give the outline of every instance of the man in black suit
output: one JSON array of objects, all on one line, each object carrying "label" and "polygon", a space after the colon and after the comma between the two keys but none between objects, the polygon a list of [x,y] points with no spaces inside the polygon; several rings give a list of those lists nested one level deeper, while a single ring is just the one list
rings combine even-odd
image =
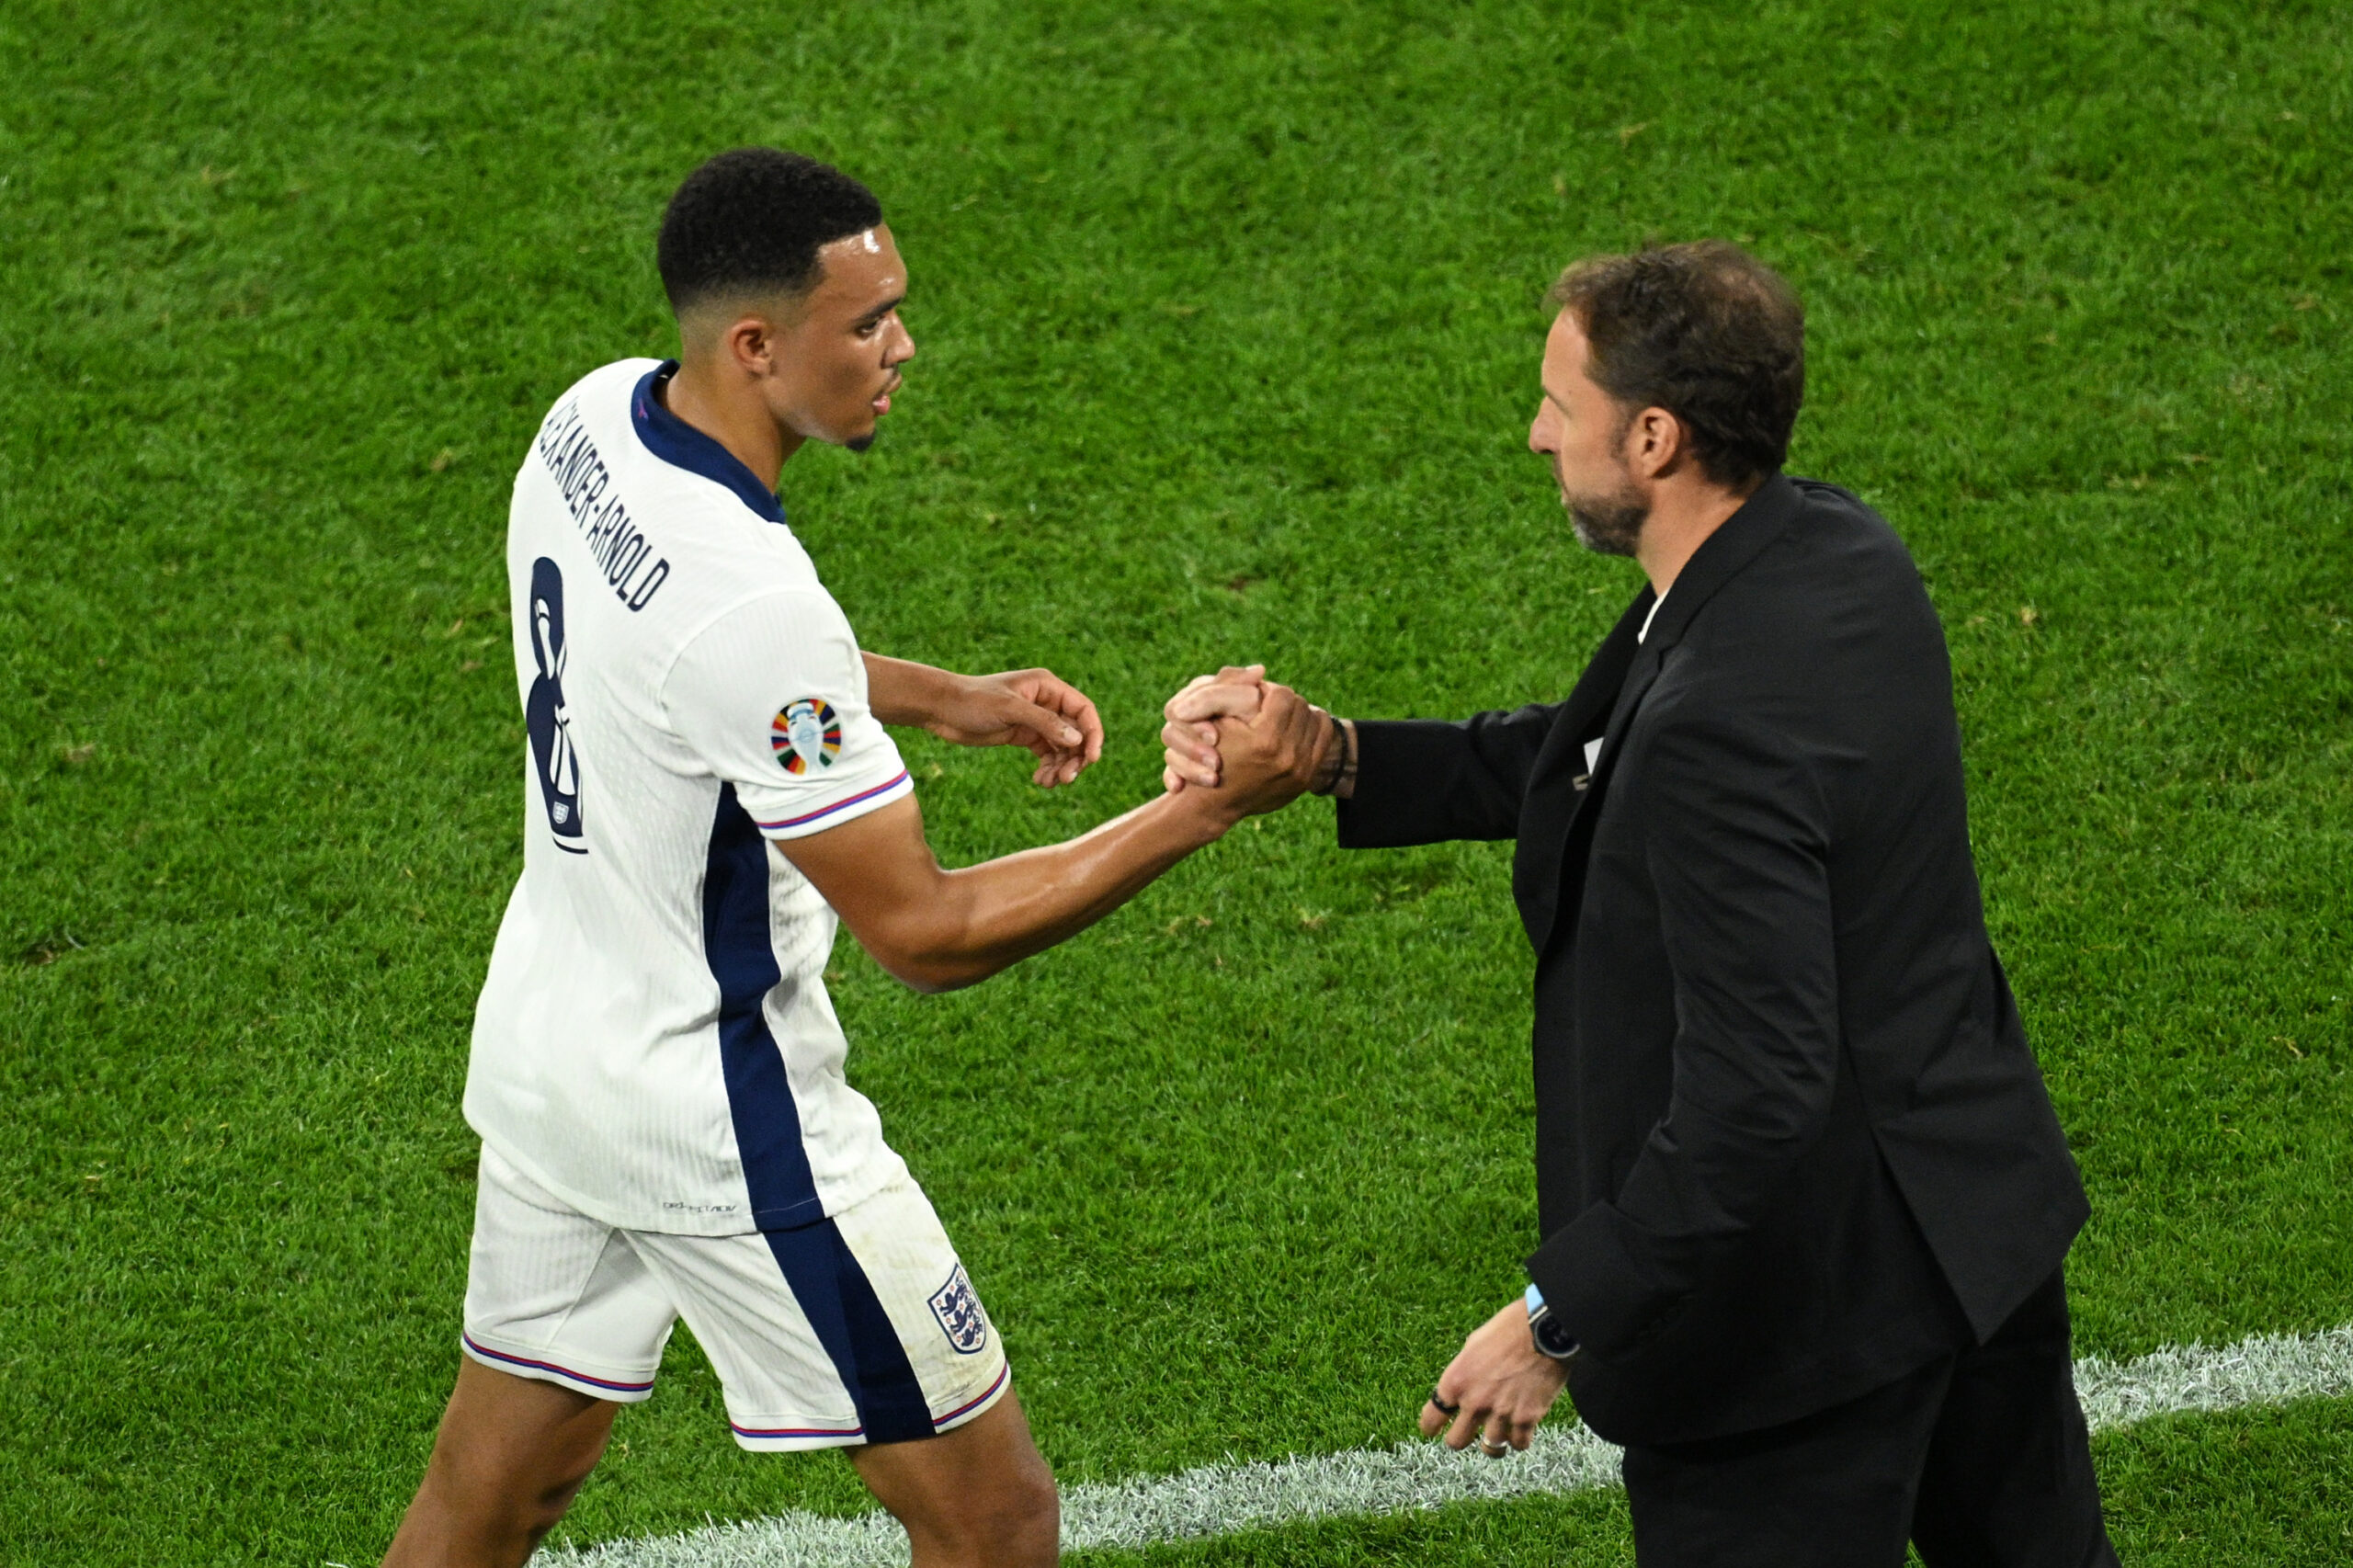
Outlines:
[{"label": "man in black suit", "polygon": [[[1586,260],[1562,276],[1529,447],[1550,459],[1575,533],[1593,551],[1633,556],[1649,578],[1564,701],[1447,722],[1326,722],[1316,788],[1336,795],[1343,846],[1515,838],[1514,896],[1537,956],[1534,1038],[1540,1244],[1526,1261],[1529,1290],[1471,1335],[1424,1406],[1423,1429],[1497,1455],[1523,1447],[1564,1385],[1595,1431],[1620,1443],[1641,1563],[1900,1565],[1909,1539],[1930,1564],[2112,1564],[2071,1369],[2062,1262],[2088,1207],[1986,929],[1966,828],[1961,745],[1941,629],[1906,550],[1883,520],[1847,491],[1779,473],[1802,393],[1802,309],[1782,278],[1733,245],[1707,242]],[[1253,668],[1205,678],[1170,702],[1170,787],[1216,787],[1219,726],[1302,699]]]}]

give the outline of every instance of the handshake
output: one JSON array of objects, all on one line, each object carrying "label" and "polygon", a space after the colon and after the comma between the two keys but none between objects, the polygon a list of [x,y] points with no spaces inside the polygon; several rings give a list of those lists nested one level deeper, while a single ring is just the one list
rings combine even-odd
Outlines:
[{"label": "handshake", "polygon": [[1265,679],[1264,665],[1225,667],[1213,676],[1199,676],[1169,699],[1164,710],[1165,787],[1172,796],[1189,790],[1206,792],[1204,805],[1231,823],[1282,808],[1304,792],[1331,793],[1352,773],[1354,741],[1347,726],[1288,687]]}]

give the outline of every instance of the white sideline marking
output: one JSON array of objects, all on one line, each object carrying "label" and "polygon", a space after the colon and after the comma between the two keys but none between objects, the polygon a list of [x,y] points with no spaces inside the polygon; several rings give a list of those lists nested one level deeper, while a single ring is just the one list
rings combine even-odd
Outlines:
[{"label": "white sideline marking", "polygon": [[[1578,1492],[1619,1485],[1619,1450],[1579,1426],[1541,1429],[1529,1452],[1499,1462],[1420,1442],[1266,1462],[1200,1467],[1173,1475],[1073,1486],[1063,1496],[1063,1549],[1130,1548],[1325,1517],[1408,1512],[1465,1501]],[[2123,1365],[2086,1358],[2074,1369],[2079,1399],[2095,1431],[2155,1417],[2353,1393],[2353,1324],[2313,1335],[2256,1336],[2228,1346],[2165,1348]],[[669,1537],[613,1541],[588,1549],[551,1548],[540,1560],[586,1568],[904,1568],[909,1559],[905,1534],[888,1515],[876,1510],[846,1519],[797,1512]]]},{"label": "white sideline marking", "polygon": [[2094,1357],[2079,1360],[2074,1368],[2078,1397],[2093,1430],[2102,1430],[2172,1414],[2217,1411],[2353,1392],[2353,1324],[2307,1335],[2256,1335],[2225,1347],[2167,1347],[2120,1366]]}]

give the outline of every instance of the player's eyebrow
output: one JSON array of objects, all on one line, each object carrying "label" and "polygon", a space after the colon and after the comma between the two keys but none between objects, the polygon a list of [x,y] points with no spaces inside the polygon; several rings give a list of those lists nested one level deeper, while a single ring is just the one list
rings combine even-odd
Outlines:
[{"label": "player's eyebrow", "polygon": [[1572,413],[1564,399],[1553,392],[1550,386],[1543,383],[1540,378],[1540,388],[1544,398],[1552,403],[1565,415]]},{"label": "player's eyebrow", "polygon": [[902,293],[882,302],[858,319],[855,324],[861,328],[877,323],[897,310],[906,297]]}]

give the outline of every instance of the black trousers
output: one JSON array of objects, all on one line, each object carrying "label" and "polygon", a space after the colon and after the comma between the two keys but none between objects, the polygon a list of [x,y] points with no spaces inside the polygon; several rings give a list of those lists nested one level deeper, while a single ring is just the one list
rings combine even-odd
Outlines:
[{"label": "black trousers", "polygon": [[1930,1568],[2114,1568],[2118,1561],[2105,1531],[2086,1426],[2073,1389],[2069,1324],[2063,1278],[2054,1273],[1987,1342],[1948,1356],[1849,1402],[1779,1426],[1691,1443],[1628,1448],[1623,1467],[1640,1568],[1903,1568],[1909,1540]]}]

